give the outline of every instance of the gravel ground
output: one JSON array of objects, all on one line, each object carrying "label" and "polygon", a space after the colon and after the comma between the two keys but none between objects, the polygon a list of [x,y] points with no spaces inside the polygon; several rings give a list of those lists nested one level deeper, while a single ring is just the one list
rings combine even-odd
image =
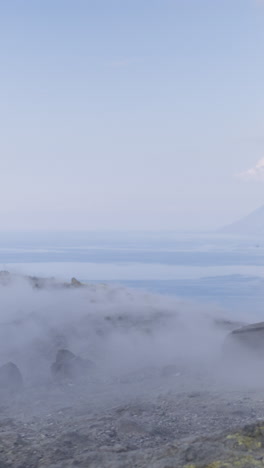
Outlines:
[{"label": "gravel ground", "polygon": [[[193,445],[193,440],[200,437],[206,438],[207,444],[213,434],[235,430],[239,427],[264,419],[264,388],[239,390],[234,388],[219,388],[219,384],[205,379],[205,376],[176,373],[168,376],[168,369],[159,369],[156,373],[152,370],[144,376],[132,374],[133,382],[112,382],[72,383],[25,388],[21,395],[4,399],[0,408],[0,467],[28,468],[101,467],[141,467],[154,466],[166,458],[169,451],[177,447],[173,460],[178,464],[169,466],[187,466],[189,461],[193,462],[190,450]],[[183,449],[186,463],[182,465],[180,459]],[[163,375],[163,380],[157,379],[157,375]],[[204,388],[207,381],[207,389]]]}]

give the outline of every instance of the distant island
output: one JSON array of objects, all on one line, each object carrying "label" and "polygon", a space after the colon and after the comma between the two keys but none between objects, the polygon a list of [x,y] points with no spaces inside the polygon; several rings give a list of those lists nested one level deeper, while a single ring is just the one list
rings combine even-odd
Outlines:
[{"label": "distant island", "polygon": [[220,229],[220,232],[229,234],[250,235],[264,235],[264,205],[263,205],[248,215],[237,221]]}]

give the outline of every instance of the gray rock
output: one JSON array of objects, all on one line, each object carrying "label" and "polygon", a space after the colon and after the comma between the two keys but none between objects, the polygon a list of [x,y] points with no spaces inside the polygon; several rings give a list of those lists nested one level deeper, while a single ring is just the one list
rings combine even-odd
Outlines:
[{"label": "gray rock", "polygon": [[71,286],[75,287],[79,287],[83,286],[81,282],[74,277],[71,279]]},{"label": "gray rock", "polygon": [[241,358],[248,357],[257,357],[264,358],[264,322],[260,322],[245,326],[244,326],[234,330],[228,335],[226,340],[224,344],[224,349],[226,353],[234,358],[241,357]]},{"label": "gray rock", "polygon": [[17,366],[13,363],[9,362],[4,365],[0,367],[0,392],[2,393],[6,393],[13,394],[17,393],[22,390],[23,384],[23,379],[20,371]]},{"label": "gray rock", "polygon": [[72,380],[83,377],[87,376],[89,372],[93,367],[93,363],[76,355],[67,349],[60,349],[57,353],[55,362],[51,366],[51,372],[53,377],[58,380]]}]

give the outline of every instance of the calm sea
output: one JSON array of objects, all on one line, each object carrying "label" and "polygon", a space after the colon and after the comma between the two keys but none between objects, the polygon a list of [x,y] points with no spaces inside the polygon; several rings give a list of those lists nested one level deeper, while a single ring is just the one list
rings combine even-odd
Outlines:
[{"label": "calm sea", "polygon": [[35,233],[0,233],[0,269],[18,273],[46,276],[54,276],[68,281],[73,276],[83,281],[104,282],[113,282],[164,294],[170,294],[183,298],[216,305],[228,310],[254,312],[264,317],[264,242],[257,238],[234,237],[210,233],[138,232],[61,232],[55,233],[39,232]]}]

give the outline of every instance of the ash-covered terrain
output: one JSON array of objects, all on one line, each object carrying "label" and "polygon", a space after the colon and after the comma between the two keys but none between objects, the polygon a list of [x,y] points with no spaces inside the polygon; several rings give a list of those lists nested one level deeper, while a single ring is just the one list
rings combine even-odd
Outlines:
[{"label": "ash-covered terrain", "polygon": [[[199,467],[217,468],[236,466],[264,466],[264,424],[264,378],[262,352],[262,325],[241,334],[231,332],[255,320],[255,316],[228,317],[220,310],[212,310],[210,306],[200,307],[168,297],[150,294],[118,286],[99,284],[82,284],[74,278],[68,283],[51,279],[15,276],[3,271],[0,276],[1,313],[0,318],[0,392],[1,396],[0,417],[0,467],[29,468],[108,467],[152,467],[156,468]],[[258,333],[249,339],[247,333]]]}]

